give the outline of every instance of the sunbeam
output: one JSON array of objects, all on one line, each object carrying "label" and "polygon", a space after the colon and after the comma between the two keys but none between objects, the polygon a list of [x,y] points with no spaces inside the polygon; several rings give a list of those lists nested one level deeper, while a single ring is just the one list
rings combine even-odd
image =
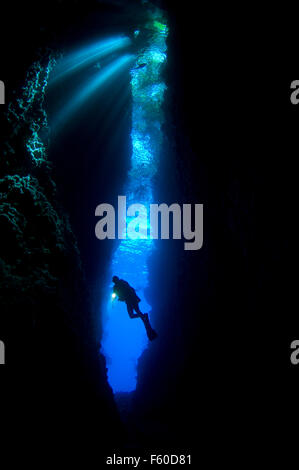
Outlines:
[{"label": "sunbeam", "polygon": [[52,129],[55,130],[60,129],[65,121],[73,115],[83,104],[87,103],[94,93],[99,91],[100,88],[110,80],[117,76],[125,67],[129,67],[130,63],[134,60],[134,55],[130,54],[122,56],[111,63],[89,80],[89,82],[83,86],[80,90],[74,93],[73,97],[54,118],[52,124]]},{"label": "sunbeam", "polygon": [[74,73],[108,55],[125,48],[131,44],[131,40],[127,37],[115,37],[99,41],[77,51],[69,54],[59,60],[51,77],[49,84],[50,86],[65,78],[70,74]]}]

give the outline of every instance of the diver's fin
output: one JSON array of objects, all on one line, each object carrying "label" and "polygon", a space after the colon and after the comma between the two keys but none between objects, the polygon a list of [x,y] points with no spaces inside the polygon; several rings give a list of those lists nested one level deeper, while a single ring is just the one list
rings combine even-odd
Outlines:
[{"label": "diver's fin", "polygon": [[141,317],[143,322],[146,329],[146,332],[149,340],[152,341],[157,338],[158,335],[155,330],[151,327],[148,314],[146,313]]}]

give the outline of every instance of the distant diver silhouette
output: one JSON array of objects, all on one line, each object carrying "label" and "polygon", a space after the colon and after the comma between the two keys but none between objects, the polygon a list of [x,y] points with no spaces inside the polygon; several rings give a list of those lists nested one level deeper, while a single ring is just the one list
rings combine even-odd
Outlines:
[{"label": "distant diver silhouette", "polygon": [[113,276],[112,280],[114,284],[113,289],[113,293],[117,296],[119,301],[123,301],[126,302],[127,308],[128,313],[131,319],[137,318],[141,318],[144,324],[146,331],[148,337],[150,341],[154,340],[158,336],[155,330],[151,327],[148,315],[147,313],[142,313],[139,308],[139,303],[141,299],[137,295],[134,288],[126,281],[117,277],[119,276]]},{"label": "distant diver silhouette", "polygon": [[142,64],[138,64],[137,67],[136,65],[134,69],[137,70],[143,68],[147,66],[147,63],[140,63]]}]

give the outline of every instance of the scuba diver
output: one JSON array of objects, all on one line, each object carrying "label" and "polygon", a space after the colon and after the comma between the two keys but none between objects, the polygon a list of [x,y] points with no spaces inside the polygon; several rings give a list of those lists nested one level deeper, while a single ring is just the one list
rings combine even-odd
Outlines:
[{"label": "scuba diver", "polygon": [[117,296],[119,301],[123,301],[126,302],[127,309],[130,319],[140,318],[143,322],[146,329],[147,335],[150,341],[151,341],[157,337],[157,333],[153,329],[150,324],[148,314],[140,311],[139,305],[140,299],[137,295],[134,288],[125,280],[121,279],[117,276],[113,276],[112,280],[114,284],[113,289],[114,296]]}]

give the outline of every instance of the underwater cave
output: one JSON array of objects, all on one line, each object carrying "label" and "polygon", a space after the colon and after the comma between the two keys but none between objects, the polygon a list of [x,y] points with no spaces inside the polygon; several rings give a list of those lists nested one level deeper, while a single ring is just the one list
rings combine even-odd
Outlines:
[{"label": "underwater cave", "polygon": [[[149,448],[163,453],[181,450],[196,457],[222,455],[252,441],[239,432],[253,419],[254,429],[273,393],[261,393],[261,383],[267,392],[265,362],[259,363],[258,344],[264,344],[264,336],[253,342],[252,338],[272,321],[273,303],[284,313],[288,279],[274,274],[278,263],[283,274],[287,269],[284,263],[283,224],[275,224],[278,208],[283,220],[287,220],[291,185],[281,161],[276,165],[272,157],[278,148],[283,156],[289,137],[281,133],[282,115],[262,97],[257,104],[261,86],[254,88],[256,60],[260,59],[259,74],[269,84],[264,57],[258,44],[253,55],[246,42],[253,34],[229,27],[213,6],[210,17],[197,2],[176,2],[168,0],[54,0],[37,5],[30,1],[18,5],[12,0],[6,7],[6,19],[0,31],[2,43],[10,46],[1,51],[0,103],[5,86],[5,103],[0,106],[0,211],[1,233],[0,261],[1,277],[0,347],[5,351],[5,365],[0,365],[6,377],[1,415],[7,434],[22,456],[34,449],[36,458],[40,451],[44,460],[55,451],[63,451],[66,465],[80,456],[85,465],[111,453],[137,453]],[[148,214],[150,204],[204,205],[204,235],[198,250],[184,250],[184,239],[144,239],[141,234],[150,229],[150,222],[140,211],[140,203]],[[99,240],[95,232],[98,206],[107,202],[117,210],[120,195],[137,212],[115,222],[116,239]],[[140,307],[158,336],[151,342],[140,318],[130,319],[125,304],[114,299],[112,277],[116,275],[130,283],[140,300]],[[135,239],[125,238],[123,231],[138,212]],[[273,138],[271,158],[262,160],[259,151],[266,155]],[[244,99],[244,75],[250,84]],[[237,51],[237,42],[243,45],[242,55]],[[279,201],[273,205],[272,196],[279,194]],[[265,181],[270,182],[271,190],[265,192]]]}]

